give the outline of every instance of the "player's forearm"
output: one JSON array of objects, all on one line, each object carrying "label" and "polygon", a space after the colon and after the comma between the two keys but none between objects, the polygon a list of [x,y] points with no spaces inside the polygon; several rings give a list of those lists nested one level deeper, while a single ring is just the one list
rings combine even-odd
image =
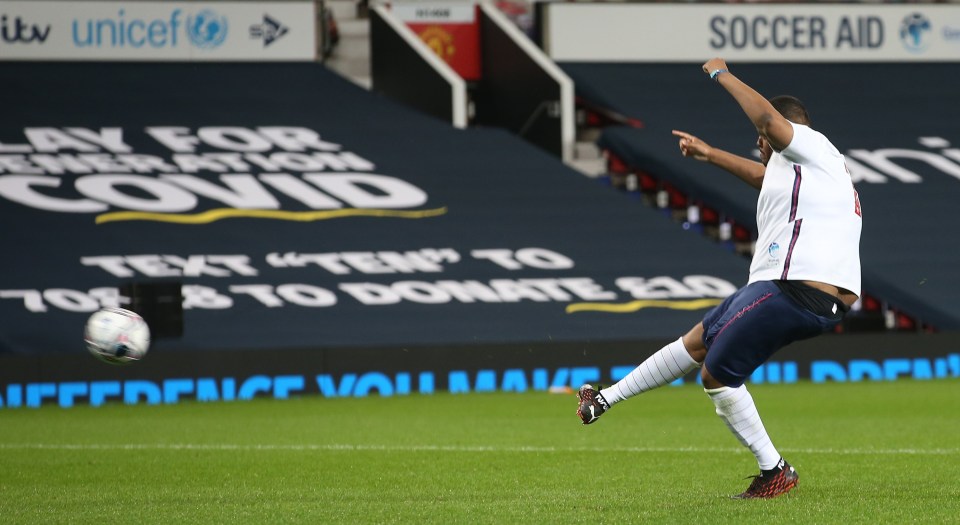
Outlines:
[{"label": "player's forearm", "polygon": [[711,148],[710,152],[706,160],[711,164],[725,170],[739,178],[754,188],[760,189],[764,178],[765,168],[762,163],[743,157],[739,156],[718,148]]},{"label": "player's forearm", "polygon": [[793,126],[771,103],[756,91],[728,71],[715,76],[716,80],[730,93],[754,125],[760,136],[764,137],[773,149],[778,152],[783,150],[791,143],[793,136]]},{"label": "player's forearm", "polygon": [[780,116],[776,110],[769,101],[730,72],[726,72],[717,76],[716,80],[731,94],[761,135],[767,136],[770,123]]}]

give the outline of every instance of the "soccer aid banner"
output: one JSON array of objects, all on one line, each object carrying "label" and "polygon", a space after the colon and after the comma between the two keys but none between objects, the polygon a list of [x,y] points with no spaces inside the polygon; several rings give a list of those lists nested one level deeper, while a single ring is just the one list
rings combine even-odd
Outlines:
[{"label": "soccer aid banner", "polygon": [[14,1],[0,1],[0,60],[119,60],[142,61],[311,61],[316,58],[315,11],[313,2],[164,2]]},{"label": "soccer aid banner", "polygon": [[[190,350],[308,348],[608,340],[677,336],[746,280],[746,261],[680,229],[648,209],[584,177],[505,132],[487,129],[463,132],[367,93],[318,65],[10,64],[0,72],[4,98],[15,101],[0,124],[0,243],[5,248],[0,283],[0,353],[83,352],[83,322],[100,307],[121,305],[118,289],[129,283],[182,282],[184,326],[182,338],[155,342],[157,347]],[[250,86],[249,78],[272,79],[267,85]]]},{"label": "soccer aid banner", "polygon": [[757,5],[675,4],[665,5],[605,3],[547,3],[541,21],[543,46],[547,54],[557,61],[582,62],[702,62],[715,55],[739,62],[769,62],[960,61],[960,5],[877,5],[767,4]]}]

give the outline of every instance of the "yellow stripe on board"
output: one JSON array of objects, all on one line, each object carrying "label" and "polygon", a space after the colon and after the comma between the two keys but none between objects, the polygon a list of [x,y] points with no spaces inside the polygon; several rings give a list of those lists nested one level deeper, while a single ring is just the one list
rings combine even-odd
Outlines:
[{"label": "yellow stripe on board", "polygon": [[295,211],[223,208],[210,210],[195,214],[176,214],[130,211],[105,213],[96,217],[96,224],[124,221],[147,221],[186,224],[205,224],[225,219],[238,218],[248,218],[269,219],[304,222],[351,217],[372,217],[418,219],[439,216],[447,213],[447,207],[425,210],[347,209],[312,211]]},{"label": "yellow stripe on board", "polygon": [[685,301],[679,300],[638,300],[626,303],[577,303],[571,304],[566,307],[566,312],[568,314],[586,311],[591,311],[611,313],[632,313],[644,308],[664,308],[678,310],[697,310],[712,307],[721,303],[723,299],[698,299]]}]

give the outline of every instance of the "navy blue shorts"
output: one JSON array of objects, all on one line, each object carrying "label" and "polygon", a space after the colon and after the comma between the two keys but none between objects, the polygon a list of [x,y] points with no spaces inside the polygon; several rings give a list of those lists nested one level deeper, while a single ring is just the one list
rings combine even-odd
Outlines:
[{"label": "navy blue shorts", "polygon": [[780,349],[793,342],[813,337],[833,328],[842,320],[846,307],[837,300],[824,293],[809,287],[805,287],[816,300],[821,298],[815,294],[821,294],[828,307],[837,304],[836,308],[827,308],[823,311],[815,312],[783,291],[775,281],[762,281],[749,284],[728,297],[719,305],[706,314],[703,321],[704,332],[703,341],[708,350],[704,364],[712,376],[726,386],[738,387],[761,365]]}]

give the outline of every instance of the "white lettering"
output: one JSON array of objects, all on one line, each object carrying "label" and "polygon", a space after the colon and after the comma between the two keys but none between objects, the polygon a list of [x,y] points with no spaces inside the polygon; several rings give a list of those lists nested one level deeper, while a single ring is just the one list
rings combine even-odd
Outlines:
[{"label": "white lettering", "polygon": [[453,249],[424,249],[417,251],[410,251],[402,253],[390,251],[374,252],[353,252],[314,254],[301,254],[293,252],[268,254],[266,258],[270,265],[276,267],[303,267],[311,263],[337,275],[346,275],[355,270],[360,272],[378,274],[393,273],[440,272],[444,270],[440,262],[459,262],[459,254]]},{"label": "white lettering", "polygon": [[99,303],[82,292],[75,290],[57,288],[45,290],[43,293],[44,300],[54,306],[62,310],[73,312],[92,312],[99,309]]},{"label": "white lettering", "polygon": [[507,279],[495,279],[490,282],[490,286],[498,293],[504,302],[520,302],[523,298],[537,302],[546,302],[550,300],[549,296],[528,283],[520,282]]},{"label": "white lettering", "polygon": [[337,287],[341,290],[349,294],[362,304],[369,305],[382,305],[395,304],[401,301],[400,295],[393,291],[387,286],[374,283],[342,283]]},{"label": "white lettering", "polygon": [[462,281],[437,281],[436,286],[449,294],[453,298],[462,303],[472,303],[478,301],[486,303],[499,303],[503,302],[499,295],[487,285],[474,280]]},{"label": "white lettering", "polygon": [[480,250],[474,250],[470,252],[472,257],[483,260],[488,260],[508,270],[517,270],[522,269],[523,265],[513,259],[513,251],[506,249],[482,249]]},{"label": "white lettering", "polygon": [[284,306],[284,301],[275,295],[273,291],[273,286],[264,284],[252,284],[250,285],[234,285],[229,287],[230,292],[238,294],[245,294],[252,297],[268,308],[275,308]]},{"label": "white lettering", "polygon": [[132,151],[131,147],[123,142],[123,133],[122,128],[101,128],[99,132],[87,128],[73,127],[69,127],[64,129],[75,137],[89,143],[98,145],[111,152],[116,153],[128,153]]},{"label": "white lettering", "polygon": [[677,281],[674,277],[660,276],[651,278],[637,277],[622,277],[615,281],[616,286],[629,294],[635,299],[685,299],[701,297],[726,297],[738,289],[734,285],[724,280],[712,276],[700,275],[691,275],[683,278],[683,282]]},{"label": "white lettering", "polygon": [[246,255],[209,255],[204,258],[209,264],[218,264],[222,265],[231,271],[244,276],[256,276],[258,272],[249,262],[250,258]]},{"label": "white lettering", "polygon": [[[78,177],[73,183],[74,189],[89,199],[65,195],[56,196],[37,188],[61,188],[61,178],[38,175],[0,175],[0,197],[35,208],[61,212],[104,212],[111,206],[130,210],[173,213],[190,211],[197,207],[200,196],[240,209],[279,209],[280,203],[268,189],[272,188],[314,209],[335,209],[343,207],[343,203],[317,189],[319,187],[350,205],[358,207],[395,208],[415,207],[427,201],[427,195],[422,190],[402,180],[380,175],[351,173],[339,174],[310,174],[306,176],[313,185],[287,174],[266,174],[258,178],[248,174],[227,174],[220,177],[221,185],[196,176],[181,174],[164,174],[157,177],[132,174],[105,173]],[[69,194],[67,187],[59,193]]]},{"label": "white lettering", "polygon": [[24,155],[0,155],[0,172],[7,171],[12,173],[25,174],[43,174],[44,170],[35,166],[35,165],[26,159]]},{"label": "white lettering", "polygon": [[219,176],[225,187],[221,187],[207,180],[191,175],[177,175],[169,174],[160,176],[162,180],[171,182],[198,195],[218,201],[235,208],[246,209],[278,209],[280,205],[276,198],[267,191],[251,174],[233,174]]},{"label": "white lettering", "polygon": [[430,283],[415,281],[402,281],[391,284],[391,289],[403,298],[409,301],[422,304],[442,304],[450,302],[452,296],[442,289]]},{"label": "white lettering", "polygon": [[204,143],[213,147],[230,151],[253,152],[262,152],[269,151],[273,145],[254,131],[240,127],[200,127],[196,136]]},{"label": "white lettering", "polygon": [[214,157],[207,155],[198,155],[182,153],[182,154],[173,154],[172,159],[180,171],[187,173],[195,173],[201,171],[210,171],[218,173],[228,172],[227,166],[217,161]]},{"label": "white lettering", "polygon": [[404,208],[420,206],[427,201],[427,194],[415,186],[403,180],[382,175],[361,173],[325,174],[305,174],[304,178],[328,193],[357,208]]},{"label": "white lettering", "polygon": [[859,182],[876,183],[887,183],[887,177],[865,166],[849,157],[845,157],[845,164],[851,176],[851,180],[855,184]]},{"label": "white lettering", "polygon": [[370,274],[394,273],[394,270],[376,258],[372,252],[345,252],[340,255],[343,262],[363,273]]},{"label": "white lettering", "polygon": [[508,270],[519,270],[526,266],[534,268],[556,270],[573,268],[574,264],[572,260],[562,254],[541,248],[523,248],[514,252],[507,249],[484,249],[471,251],[471,256],[477,259],[488,260]]},{"label": "white lettering", "polygon": [[93,256],[89,257],[81,257],[81,265],[88,266],[98,267],[117,277],[128,278],[132,277],[136,274],[127,267],[122,256]]},{"label": "white lettering", "polygon": [[172,151],[183,153],[190,153],[195,151],[198,145],[202,144],[224,150],[246,152],[266,152],[276,147],[289,152],[303,152],[309,150],[329,152],[342,149],[339,144],[321,140],[318,133],[307,128],[297,127],[260,127],[255,130],[242,127],[199,127],[195,136],[188,127],[146,127],[146,132],[156,140]]},{"label": "white lettering", "polygon": [[228,296],[220,294],[216,289],[199,285],[183,285],[182,290],[184,299],[183,306],[184,309],[227,309],[233,306],[233,299]]},{"label": "white lettering", "polygon": [[[86,196],[108,203],[120,208],[157,212],[183,212],[194,208],[198,201],[195,195],[153,178],[139,175],[112,175],[107,174],[82,177],[75,182],[76,189]],[[133,187],[153,197],[153,198],[127,194],[119,189],[125,186]]]},{"label": "white lettering", "polygon": [[527,266],[540,269],[547,269],[556,270],[573,268],[574,264],[572,260],[558,253],[542,248],[524,248],[516,251],[515,256],[518,261]]},{"label": "white lettering", "polygon": [[256,276],[259,272],[249,264],[249,257],[245,255],[191,255],[187,256],[147,254],[145,255],[117,256],[90,256],[81,258],[81,263],[86,266],[97,267],[117,277],[130,278],[140,273],[149,277],[169,277],[174,276],[197,277],[205,276],[218,277],[228,277],[233,275]]},{"label": "white lettering", "polygon": [[922,161],[935,168],[960,180],[960,166],[941,156],[934,153],[923,151],[893,148],[886,148],[870,151],[857,149],[851,150],[848,154],[868,164],[894,178],[906,183],[919,183],[923,181],[919,175],[896,164],[889,159],[897,158]]},{"label": "white lettering", "polygon": [[169,277],[182,275],[180,270],[173,267],[162,257],[158,255],[134,255],[125,257],[127,264],[137,271],[148,277]]},{"label": "white lettering", "polygon": [[49,174],[62,174],[66,172],[74,174],[84,174],[93,172],[91,167],[84,163],[75,156],[67,154],[59,154],[55,156],[43,154],[30,155],[30,160]]},{"label": "white lettering", "polygon": [[32,145],[35,151],[44,152],[56,152],[62,149],[69,149],[86,152],[95,152],[99,149],[94,145],[78,139],[56,128],[42,127],[38,128],[25,128],[25,134],[28,140]]},{"label": "white lettering", "polygon": [[68,199],[49,196],[35,190],[34,187],[56,188],[60,186],[61,178],[35,175],[5,175],[0,177],[0,195],[11,201],[16,202],[34,208],[50,211],[79,213],[90,212],[101,212],[107,210],[108,206],[95,200],[81,199]]},{"label": "white lettering", "polygon": [[582,300],[589,301],[598,301],[615,300],[618,295],[614,292],[605,290],[598,284],[589,278],[563,278],[558,280],[562,286],[577,296]]},{"label": "white lettering", "polygon": [[47,308],[43,301],[42,294],[39,290],[0,290],[0,299],[22,299],[25,307],[28,311],[36,313],[46,312]]},{"label": "white lettering", "polygon": [[260,180],[273,188],[313,209],[335,209],[342,208],[342,203],[317,190],[315,187],[308,184],[302,180],[289,174],[281,173],[260,175]]},{"label": "white lettering", "polygon": [[289,302],[300,306],[309,307],[328,307],[337,304],[337,298],[333,293],[326,289],[306,284],[284,284],[277,287],[276,291],[279,296]]}]

